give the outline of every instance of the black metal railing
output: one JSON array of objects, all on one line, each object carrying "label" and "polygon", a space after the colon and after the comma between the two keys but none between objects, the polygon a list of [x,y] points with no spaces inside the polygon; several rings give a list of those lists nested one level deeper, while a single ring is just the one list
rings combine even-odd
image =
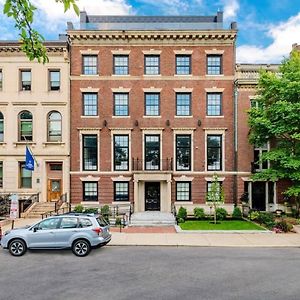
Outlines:
[{"label": "black metal railing", "polygon": [[160,159],[144,160],[137,158],[132,158],[132,170],[135,171],[172,171],[173,169],[173,160],[172,158]]},{"label": "black metal railing", "polygon": [[[63,193],[58,200],[54,202],[54,210],[45,212],[41,214],[42,218],[42,219],[46,218],[50,216],[56,215],[63,214],[70,212],[71,212],[71,205],[68,201],[68,195],[67,193]],[[60,207],[64,204],[68,204],[66,206],[62,207]]]}]

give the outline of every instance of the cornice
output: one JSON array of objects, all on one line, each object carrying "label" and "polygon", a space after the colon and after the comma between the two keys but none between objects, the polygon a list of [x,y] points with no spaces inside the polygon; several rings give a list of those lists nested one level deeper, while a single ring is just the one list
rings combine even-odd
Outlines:
[{"label": "cornice", "polygon": [[212,42],[217,44],[226,42],[232,44],[235,40],[237,31],[233,30],[214,30],[192,31],[105,31],[95,30],[91,31],[85,30],[72,30],[68,32],[68,39],[71,44],[94,43],[99,43],[100,40],[102,44],[116,43],[118,44],[127,43],[142,43],[149,42],[152,44],[165,42],[168,43],[176,42],[182,44],[186,43],[189,44],[194,44],[199,42],[208,43]]},{"label": "cornice", "polygon": [[[4,44],[6,43],[1,43],[0,46],[0,53],[23,53],[23,52],[20,46],[22,45],[20,43],[16,43],[10,44],[11,43]],[[65,45],[46,45],[47,53],[62,53],[67,52],[67,46]]]}]

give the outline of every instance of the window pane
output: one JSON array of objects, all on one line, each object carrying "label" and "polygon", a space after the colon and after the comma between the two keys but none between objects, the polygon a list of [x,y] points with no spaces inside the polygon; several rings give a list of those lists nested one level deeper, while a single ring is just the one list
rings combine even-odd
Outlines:
[{"label": "window pane", "polygon": [[84,56],[83,57],[83,74],[88,75],[94,75],[98,74],[97,67],[97,56],[95,55],[86,55]]},{"label": "window pane", "polygon": [[186,75],[191,73],[190,63],[191,59],[191,56],[189,55],[177,55],[176,58],[176,74],[181,75]]},{"label": "window pane", "polygon": [[20,188],[32,188],[32,171],[28,170],[25,169],[25,163],[20,163],[19,168],[20,166]]},{"label": "window pane", "polygon": [[60,71],[50,71],[50,90],[59,90],[60,88]]},{"label": "window pane", "polygon": [[127,135],[115,135],[114,138],[114,170],[128,170],[129,166],[129,136]]},{"label": "window pane", "polygon": [[114,112],[115,116],[127,116],[129,115],[128,104],[129,101],[128,100],[129,97],[127,93],[120,93],[118,94],[114,94]]},{"label": "window pane", "polygon": [[145,74],[150,75],[155,75],[159,74],[159,67],[160,61],[159,63],[160,58],[159,56],[155,56],[150,55],[152,56],[145,56]]},{"label": "window pane", "polygon": [[48,128],[49,132],[48,133],[48,141],[52,141],[54,142],[61,141],[62,130],[61,125],[61,117],[60,113],[56,112],[53,112],[49,114],[48,121]]},{"label": "window pane", "polygon": [[190,170],[191,168],[191,136],[189,135],[177,135],[176,138],[176,169],[179,170]]},{"label": "window pane", "polygon": [[83,189],[84,193],[83,198],[84,201],[98,201],[98,183],[96,182],[84,182],[83,185]]},{"label": "window pane", "polygon": [[128,56],[126,55],[121,55],[119,56],[114,56],[114,74],[119,75],[128,75]]},{"label": "window pane", "polygon": [[145,169],[148,170],[159,170],[160,168],[160,136],[158,135],[146,135],[145,138]]},{"label": "window pane", "polygon": [[176,185],[176,201],[191,201],[190,196],[190,183],[188,182],[177,182]]},{"label": "window pane", "polygon": [[220,171],[222,168],[222,141],[222,136],[218,135],[208,135],[207,138],[207,169],[209,170],[213,170]]},{"label": "window pane", "polygon": [[31,71],[21,71],[21,90],[31,90]]},{"label": "window pane", "polygon": [[77,228],[78,222],[77,218],[69,218],[65,217],[67,218],[62,218],[60,226],[61,229],[68,229]]},{"label": "window pane", "polygon": [[94,171],[98,169],[98,158],[97,135],[84,135],[83,138],[83,170],[92,170]]},{"label": "window pane", "polygon": [[129,183],[127,182],[115,182],[115,197],[114,201],[129,201]]},{"label": "window pane", "polygon": [[191,106],[190,108],[191,102],[191,94],[189,93],[177,93],[176,96],[176,115],[179,116],[189,116],[191,113]]},{"label": "window pane", "polygon": [[160,94],[154,93],[146,93],[145,96],[145,115],[150,116],[158,116],[160,113],[159,104],[160,106]]},{"label": "window pane", "polygon": [[221,102],[222,94],[220,93],[208,93],[207,96],[207,115],[210,116],[220,116],[221,114]]},{"label": "window pane", "polygon": [[98,114],[98,94],[96,93],[84,93],[83,96],[83,115],[86,116],[97,116]]},{"label": "window pane", "polygon": [[207,74],[210,75],[217,75],[221,74],[221,55],[208,55],[207,58]]}]

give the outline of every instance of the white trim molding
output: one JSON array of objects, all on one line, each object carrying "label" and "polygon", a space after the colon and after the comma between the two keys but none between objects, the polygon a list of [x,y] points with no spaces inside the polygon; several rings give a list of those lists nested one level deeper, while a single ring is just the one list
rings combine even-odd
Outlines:
[{"label": "white trim molding", "polygon": [[211,88],[205,88],[206,93],[218,93],[216,92],[220,93],[224,92],[225,88],[221,88],[213,87]]},{"label": "white trim molding", "polygon": [[115,50],[111,50],[111,53],[114,55],[129,55],[131,51],[132,50],[128,50],[119,49]]},{"label": "white trim molding", "polygon": [[162,51],[160,50],[151,49],[149,50],[144,50],[142,51],[144,55],[160,55]]},{"label": "white trim molding", "polygon": [[[205,177],[205,180],[208,182],[213,182],[214,178],[212,177]],[[218,181],[224,181],[225,179],[225,177],[218,177]]]},{"label": "white trim molding", "polygon": [[100,179],[100,177],[96,177],[91,175],[89,175],[85,177],[80,177],[80,180],[83,182],[88,182],[99,181]]},{"label": "white trim molding", "polygon": [[99,50],[86,49],[84,50],[80,50],[80,53],[83,55],[97,55],[99,54]]},{"label": "white trim molding", "polygon": [[115,182],[127,182],[131,181],[132,177],[120,175],[120,176],[115,177],[111,177],[112,181]]},{"label": "white trim molding", "polygon": [[174,50],[174,53],[177,55],[192,55],[193,51],[194,50],[190,50],[183,49],[179,50]]},{"label": "white trim molding", "polygon": [[215,49],[209,49],[205,50],[205,53],[209,55],[210,54],[217,54],[222,55],[224,52],[224,50],[220,50],[213,48]]},{"label": "white trim molding", "polygon": [[183,86],[184,87],[178,88],[174,88],[173,90],[177,93],[191,93],[193,92],[193,88],[187,88]]},{"label": "white trim molding", "polygon": [[192,182],[194,178],[195,177],[191,177],[184,175],[183,175],[179,177],[173,177],[174,181],[177,182]]},{"label": "white trim molding", "polygon": [[88,88],[80,88],[80,90],[82,93],[86,93],[84,92],[89,93],[87,92],[92,93],[98,93],[100,89],[98,88],[86,87]]},{"label": "white trim molding", "polygon": [[117,87],[119,88],[111,88],[112,92],[115,93],[129,93],[131,89],[132,88]]},{"label": "white trim molding", "polygon": [[152,87],[148,88],[143,88],[143,92],[146,93],[160,93],[162,89],[163,88],[159,88]]}]

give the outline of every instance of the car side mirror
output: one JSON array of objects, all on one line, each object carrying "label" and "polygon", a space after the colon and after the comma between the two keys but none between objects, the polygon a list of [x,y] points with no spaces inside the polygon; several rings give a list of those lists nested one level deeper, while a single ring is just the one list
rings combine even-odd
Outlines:
[{"label": "car side mirror", "polygon": [[38,231],[38,227],[34,227],[33,230],[33,232],[37,232]]}]

